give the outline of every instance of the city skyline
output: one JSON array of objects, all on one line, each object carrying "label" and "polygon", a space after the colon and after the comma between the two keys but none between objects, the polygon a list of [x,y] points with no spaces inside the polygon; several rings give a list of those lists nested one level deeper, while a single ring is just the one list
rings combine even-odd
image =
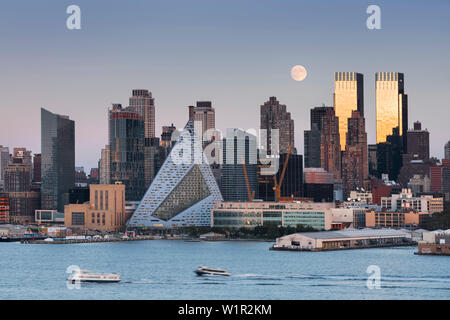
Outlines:
[{"label": "city skyline", "polygon": [[[0,127],[1,143],[11,149],[16,146],[25,147],[35,153],[40,153],[39,124],[38,119],[41,106],[59,114],[68,114],[76,123],[76,164],[87,168],[96,167],[102,149],[107,142],[107,110],[111,103],[123,103],[126,108],[131,89],[144,88],[152,92],[156,111],[156,137],[160,135],[162,126],[173,124],[182,128],[187,119],[185,107],[198,101],[207,100],[212,102],[216,111],[216,126],[224,132],[229,128],[258,128],[259,106],[271,96],[276,96],[288,109],[295,123],[295,148],[303,151],[303,131],[309,128],[309,109],[320,104],[333,105],[333,73],[343,71],[364,73],[364,114],[369,145],[376,142],[375,103],[375,72],[404,72],[409,111],[409,129],[417,119],[430,133],[430,155],[443,159],[443,146],[449,139],[445,119],[435,115],[445,112],[450,96],[447,89],[450,78],[448,73],[450,45],[441,38],[450,28],[450,22],[443,18],[450,10],[450,3],[436,0],[432,9],[425,4],[402,1],[381,4],[382,30],[367,30],[366,25],[366,4],[346,0],[338,5],[327,0],[327,9],[313,2],[276,4],[255,2],[211,5],[203,1],[195,1],[201,7],[178,2],[152,4],[142,3],[133,8],[113,1],[106,10],[102,4],[78,1],[83,13],[82,30],[68,31],[64,25],[67,3],[27,3],[24,11],[24,2],[6,3],[0,14],[0,28],[15,31],[4,38],[5,48],[1,54],[6,77],[0,80],[0,84],[5,90],[0,103],[4,106],[1,117],[9,121]],[[297,64],[305,65],[309,76],[302,82],[294,82],[289,75],[291,67]],[[392,55],[393,48],[402,48],[402,55]],[[120,22],[120,32],[111,25],[112,20]],[[17,113],[28,114],[26,118],[16,118]],[[151,23],[146,12],[153,12]],[[175,3],[180,10],[171,11]],[[150,41],[136,42],[146,37]],[[231,117],[238,111],[241,117]],[[17,96],[27,92],[20,100]],[[235,23],[229,24],[230,16]],[[344,18],[346,25],[339,23]]]}]

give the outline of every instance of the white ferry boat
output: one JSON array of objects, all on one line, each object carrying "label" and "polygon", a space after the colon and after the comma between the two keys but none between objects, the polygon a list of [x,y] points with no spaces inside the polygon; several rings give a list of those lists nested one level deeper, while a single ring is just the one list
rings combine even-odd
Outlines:
[{"label": "white ferry boat", "polygon": [[213,275],[228,276],[232,275],[226,270],[217,268],[211,268],[203,266],[199,266],[194,272],[198,275],[200,276],[205,275]]},{"label": "white ferry boat", "polygon": [[80,271],[76,271],[71,275],[69,276],[67,280],[73,283],[77,281],[82,282],[94,282],[103,283],[116,282],[120,282],[120,275],[116,273],[97,273],[86,270],[78,270]]}]

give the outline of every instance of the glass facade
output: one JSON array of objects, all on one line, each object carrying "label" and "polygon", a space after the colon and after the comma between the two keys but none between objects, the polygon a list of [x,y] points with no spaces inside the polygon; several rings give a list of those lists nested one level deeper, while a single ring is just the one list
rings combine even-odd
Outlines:
[{"label": "glass facade", "polygon": [[300,224],[305,226],[309,226],[317,230],[326,230],[325,215],[325,210],[308,208],[297,210],[287,209],[282,205],[272,205],[266,209],[261,208],[257,209],[253,208],[241,209],[236,208],[232,209],[221,208],[213,209],[213,226],[218,227],[238,228],[243,227],[253,227],[263,225],[265,226],[270,225],[295,227]]},{"label": "glass facade", "polygon": [[352,116],[352,111],[356,110],[360,112],[361,116],[364,116],[364,90],[363,75],[355,72],[335,72],[334,103],[335,114],[339,119],[340,149],[345,151],[347,127],[347,119]]},{"label": "glass facade", "polygon": [[225,201],[248,201],[249,199],[244,172],[243,163],[245,161],[247,174],[250,190],[257,192],[257,171],[256,158],[257,152],[256,137],[241,130],[235,129],[228,129],[227,138],[223,140],[223,158],[221,188],[222,195]]},{"label": "glass facade", "polygon": [[[404,94],[404,74],[396,72],[376,72],[376,140],[377,144],[386,142],[388,136],[393,134],[393,129],[398,127],[399,133],[403,138],[405,143],[408,128],[407,99],[407,95]],[[406,143],[403,144],[406,148]]]},{"label": "glass facade", "polygon": [[109,113],[109,141],[111,162],[110,160],[111,184],[121,181],[125,186],[126,190],[125,199],[131,201],[140,201],[146,190],[144,171],[144,119],[138,114],[132,111],[135,109],[122,109],[120,105],[114,105],[112,110]]},{"label": "glass facade", "polygon": [[74,187],[75,181],[75,123],[67,117],[52,113],[42,108],[41,111],[41,146],[42,150],[41,157],[41,172],[42,176],[41,195],[41,209],[64,211],[64,205],[68,204],[69,194],[69,190]]}]

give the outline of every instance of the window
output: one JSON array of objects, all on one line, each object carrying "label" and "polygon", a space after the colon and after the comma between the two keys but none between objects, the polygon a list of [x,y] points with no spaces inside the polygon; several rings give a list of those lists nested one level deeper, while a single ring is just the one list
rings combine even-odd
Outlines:
[{"label": "window", "polygon": [[76,225],[81,226],[85,224],[85,221],[84,212],[72,212],[72,225]]}]

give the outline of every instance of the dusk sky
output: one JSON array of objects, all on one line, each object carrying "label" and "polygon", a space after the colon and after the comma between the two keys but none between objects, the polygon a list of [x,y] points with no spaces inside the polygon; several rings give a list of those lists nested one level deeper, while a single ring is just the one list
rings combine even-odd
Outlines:
[{"label": "dusk sky", "polygon": [[[295,139],[297,150],[303,155],[303,131],[309,129],[309,111],[312,107],[333,104],[333,75],[335,71],[356,71],[364,74],[366,131],[369,145],[375,141],[375,71],[393,71],[405,73],[405,88],[409,101],[409,128],[418,119],[430,132],[431,155],[442,159],[444,145],[450,138],[450,0],[434,1],[382,1],[220,0],[108,1],[77,0],[15,1],[1,1],[0,8],[0,109],[0,145],[11,147],[26,147],[36,153],[40,153],[40,107],[55,113],[69,115],[76,125],[76,165],[89,169],[97,166],[101,148],[107,143],[107,111],[112,103],[121,103],[127,107],[132,88],[150,89],[155,99],[157,137],[161,132],[161,126],[173,124],[179,128],[184,126],[188,117],[187,107],[199,100],[211,100],[216,111],[216,126],[223,131],[234,126],[246,129],[259,127],[259,106],[273,96],[286,105],[295,122]],[[67,30],[66,25],[66,9],[71,3],[81,7],[81,30]],[[373,3],[381,7],[381,30],[369,30],[366,26],[366,8]],[[291,67],[298,64],[305,66],[309,74],[303,82],[294,82],[290,76]]]}]

